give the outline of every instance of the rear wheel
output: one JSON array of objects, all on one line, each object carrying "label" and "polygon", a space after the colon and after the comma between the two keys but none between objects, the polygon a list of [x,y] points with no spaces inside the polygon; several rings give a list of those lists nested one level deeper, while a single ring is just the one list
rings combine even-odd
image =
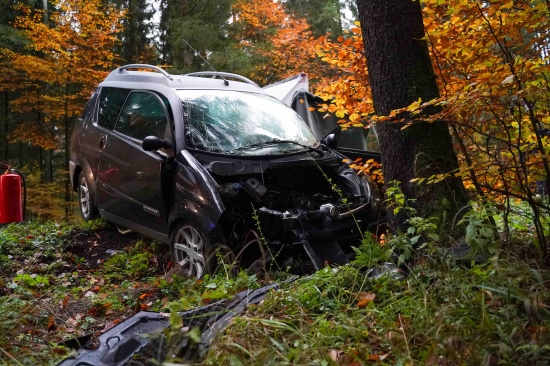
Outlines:
[{"label": "rear wheel", "polygon": [[79,175],[79,184],[78,188],[79,204],[80,212],[82,217],[84,221],[89,221],[97,217],[98,212],[97,208],[94,204],[94,196],[87,178],[85,172],[81,171]]}]

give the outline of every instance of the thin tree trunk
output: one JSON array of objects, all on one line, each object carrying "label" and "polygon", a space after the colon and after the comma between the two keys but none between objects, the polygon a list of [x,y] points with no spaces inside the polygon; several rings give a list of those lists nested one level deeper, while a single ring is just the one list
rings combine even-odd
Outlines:
[{"label": "thin tree trunk", "polygon": [[69,147],[69,140],[70,136],[69,131],[68,105],[69,86],[67,82],[65,90],[64,123],[64,161],[64,166],[66,170],[65,199],[65,218],[68,222],[70,214],[71,192],[71,181],[69,171],[69,160],[70,156]]},{"label": "thin tree trunk", "polygon": [[4,133],[3,140],[4,151],[3,158],[6,162],[7,161],[9,157],[9,149],[8,138],[7,138],[9,131],[9,95],[8,91],[4,91]]},{"label": "thin tree trunk", "polygon": [[48,0],[42,0],[43,18],[43,23],[46,24],[47,24],[49,19],[48,6]]},{"label": "thin tree trunk", "polygon": [[48,165],[49,171],[49,183],[53,183],[54,179],[53,172],[53,149],[50,149],[49,152],[49,161]]}]

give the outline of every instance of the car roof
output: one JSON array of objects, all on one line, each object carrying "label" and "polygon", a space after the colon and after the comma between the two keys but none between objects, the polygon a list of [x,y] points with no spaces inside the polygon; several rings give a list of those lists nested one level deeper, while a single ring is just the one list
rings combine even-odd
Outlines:
[{"label": "car roof", "polygon": [[154,86],[162,86],[174,89],[225,90],[229,90],[242,91],[266,94],[257,84],[241,75],[215,71],[199,72],[181,75],[173,75],[156,66],[144,64],[130,64],[118,68],[112,71],[99,86],[110,86],[114,87],[150,89],[152,88],[145,85]]}]

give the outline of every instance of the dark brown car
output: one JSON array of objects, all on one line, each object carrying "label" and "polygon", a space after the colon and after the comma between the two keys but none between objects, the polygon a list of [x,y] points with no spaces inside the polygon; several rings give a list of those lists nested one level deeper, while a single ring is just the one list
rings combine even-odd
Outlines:
[{"label": "dark brown car", "polygon": [[190,276],[198,277],[214,270],[214,253],[218,248],[226,256],[251,266],[257,260],[287,266],[308,263],[319,269],[326,263],[344,264],[352,246],[358,246],[363,233],[376,225],[380,200],[378,189],[368,177],[349,168],[343,161],[343,156],[319,141],[295,111],[269,95],[250,80],[237,75],[217,72],[171,75],[159,68],[147,65],[126,65],[115,70],[97,87],[72,133],[70,170],[74,188],[79,194],[80,210],[84,221],[99,215],[105,220],[168,244],[174,257]]}]

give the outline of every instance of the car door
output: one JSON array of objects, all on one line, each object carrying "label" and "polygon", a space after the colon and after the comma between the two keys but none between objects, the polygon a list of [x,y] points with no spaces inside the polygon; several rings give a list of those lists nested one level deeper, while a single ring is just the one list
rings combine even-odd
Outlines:
[{"label": "car door", "polygon": [[166,233],[167,229],[166,210],[165,204],[166,196],[163,192],[163,171],[166,159],[174,155],[172,151],[165,149],[149,152],[142,149],[142,140],[148,136],[154,136],[171,139],[171,130],[166,106],[162,100],[157,94],[147,91],[134,91],[129,94],[117,120],[116,124],[112,133],[105,142],[100,154],[97,184],[97,196],[98,206],[103,217],[114,222],[139,231],[143,228],[151,229],[157,232]]}]

